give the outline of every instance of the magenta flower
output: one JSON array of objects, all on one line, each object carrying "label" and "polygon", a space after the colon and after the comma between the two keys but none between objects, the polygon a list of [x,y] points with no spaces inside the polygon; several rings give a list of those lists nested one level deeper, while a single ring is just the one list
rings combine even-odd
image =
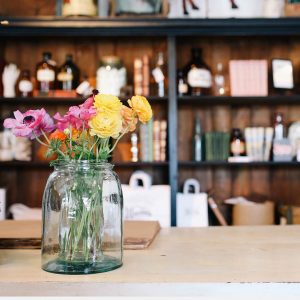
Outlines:
[{"label": "magenta flower", "polygon": [[94,96],[92,96],[88,98],[83,104],[79,105],[79,107],[87,109],[91,109],[89,108],[93,107],[94,101]]},{"label": "magenta flower", "polygon": [[84,128],[89,128],[88,123],[92,116],[96,115],[96,110],[93,106],[92,108],[93,102],[93,97],[89,97],[83,104],[78,106],[74,106],[70,107],[68,112],[63,116],[62,116],[58,113],[54,115],[54,118],[57,122],[57,128],[62,131],[67,128],[71,126],[76,129],[81,130]]},{"label": "magenta flower", "polygon": [[53,131],[55,127],[54,123],[51,117],[46,113],[45,109],[41,109],[33,110],[29,110],[23,114],[19,111],[15,111],[14,114],[15,119],[13,118],[9,118],[5,119],[4,124],[4,128],[10,128],[15,136],[22,137],[27,137],[33,139],[42,135],[42,132],[47,133]]}]

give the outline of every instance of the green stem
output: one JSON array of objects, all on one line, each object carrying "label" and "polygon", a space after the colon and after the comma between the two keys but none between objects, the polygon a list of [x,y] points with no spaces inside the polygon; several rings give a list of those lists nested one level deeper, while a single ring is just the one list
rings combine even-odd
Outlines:
[{"label": "green stem", "polygon": [[134,119],[132,119],[132,120],[125,129],[123,133],[119,136],[111,149],[108,153],[109,154],[113,151],[120,140],[129,130],[129,129],[133,123],[134,121]]}]

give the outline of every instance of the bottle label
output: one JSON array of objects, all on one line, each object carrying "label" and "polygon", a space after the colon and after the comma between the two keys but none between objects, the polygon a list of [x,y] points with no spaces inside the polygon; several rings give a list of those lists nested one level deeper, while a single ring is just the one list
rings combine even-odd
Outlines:
[{"label": "bottle label", "polygon": [[210,88],[212,85],[212,80],[210,71],[206,70],[207,69],[192,68],[188,73],[187,79],[188,83],[191,87]]},{"label": "bottle label", "polygon": [[224,76],[220,75],[216,75],[215,78],[215,82],[217,86],[222,87],[224,86]]},{"label": "bottle label", "polygon": [[181,94],[186,94],[188,91],[188,85],[185,83],[179,83],[178,88],[178,92]]},{"label": "bottle label", "polygon": [[61,72],[60,72],[57,77],[57,80],[60,81],[72,81],[73,79],[73,75],[71,73]]},{"label": "bottle label", "polygon": [[161,69],[157,67],[156,68],[152,70],[152,74],[156,83],[162,82],[164,79],[165,78],[163,73]]},{"label": "bottle label", "polygon": [[31,82],[28,80],[21,80],[19,83],[19,90],[24,93],[28,93],[32,91],[33,90],[33,86],[32,82]]},{"label": "bottle label", "polygon": [[234,155],[240,155],[244,153],[245,153],[245,143],[238,140],[231,142],[231,151],[233,154]]},{"label": "bottle label", "polygon": [[55,72],[53,70],[47,69],[41,69],[43,70],[38,70],[37,73],[37,80],[41,82],[45,81],[46,82],[51,82],[55,80]]}]

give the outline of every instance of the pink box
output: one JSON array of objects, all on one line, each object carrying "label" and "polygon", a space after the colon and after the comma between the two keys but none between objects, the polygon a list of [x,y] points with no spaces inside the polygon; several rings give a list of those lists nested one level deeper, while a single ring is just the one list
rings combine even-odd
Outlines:
[{"label": "pink box", "polygon": [[230,84],[231,92],[231,96],[268,96],[268,65],[267,60],[232,60],[229,62]]}]

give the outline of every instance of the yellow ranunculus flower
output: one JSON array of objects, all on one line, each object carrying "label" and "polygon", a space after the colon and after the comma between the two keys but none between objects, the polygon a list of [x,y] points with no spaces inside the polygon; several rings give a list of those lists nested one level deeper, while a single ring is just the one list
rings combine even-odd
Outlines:
[{"label": "yellow ranunculus flower", "polygon": [[111,137],[116,139],[119,135],[122,129],[122,119],[120,114],[118,113],[111,113],[105,112],[105,113],[100,111],[89,121],[90,131],[90,135],[95,136],[95,135],[101,138],[106,138]]},{"label": "yellow ranunculus flower", "polygon": [[111,95],[101,94],[99,94],[94,97],[94,107],[97,108],[98,111],[103,112],[115,113],[119,113],[122,107],[122,104],[118,97]]},{"label": "yellow ranunculus flower", "polygon": [[128,100],[129,106],[135,111],[138,116],[139,120],[143,123],[145,123],[149,121],[152,117],[152,110],[150,105],[148,101],[145,97],[141,96],[134,96],[130,99],[132,100]]}]

